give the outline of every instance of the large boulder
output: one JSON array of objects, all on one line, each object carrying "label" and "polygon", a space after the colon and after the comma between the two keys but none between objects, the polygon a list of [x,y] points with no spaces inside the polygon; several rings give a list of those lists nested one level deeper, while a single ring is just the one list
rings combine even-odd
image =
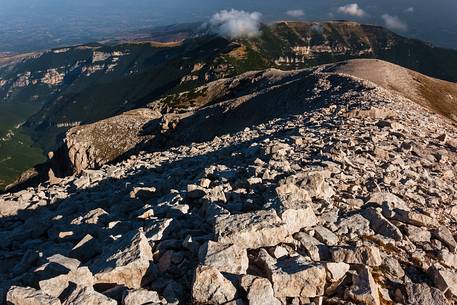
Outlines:
[{"label": "large boulder", "polygon": [[153,259],[152,249],[142,231],[128,233],[111,246],[104,249],[103,254],[93,263],[92,268],[95,277],[96,283],[110,283],[120,285],[124,285],[129,288],[141,288],[142,284]]}]

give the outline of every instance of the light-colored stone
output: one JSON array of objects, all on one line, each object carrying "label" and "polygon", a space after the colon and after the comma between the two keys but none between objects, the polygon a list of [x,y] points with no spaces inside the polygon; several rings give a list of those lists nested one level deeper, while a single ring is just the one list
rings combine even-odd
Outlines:
[{"label": "light-colored stone", "polygon": [[147,240],[142,231],[137,232],[131,232],[117,241],[111,246],[105,249],[103,253],[93,265],[94,275],[97,283],[111,283],[120,285],[124,285],[129,288],[140,288],[143,280],[149,268],[153,257],[151,248]]},{"label": "light-colored stone", "polygon": [[326,271],[324,266],[306,261],[303,257],[298,256],[279,260],[271,268],[269,272],[273,286],[275,298],[276,297],[280,299],[288,297],[292,298],[297,297],[308,298],[323,295],[326,282]]},{"label": "light-colored stone", "polygon": [[48,295],[42,291],[33,288],[27,287],[28,288],[22,287],[12,286],[9,290],[7,294],[6,300],[9,304],[16,305],[60,305],[61,303],[59,299]]},{"label": "light-colored stone", "polygon": [[55,297],[59,297],[64,290],[69,286],[70,282],[78,285],[82,287],[92,287],[94,284],[94,278],[88,267],[80,267],[75,270],[71,270],[66,274],[59,275],[48,279],[40,280],[39,285],[40,289],[49,295]]},{"label": "light-colored stone", "polygon": [[221,244],[211,241],[209,241],[202,245],[199,251],[199,256],[201,264],[214,267],[220,271],[220,272],[224,272],[236,274],[245,274],[248,267],[249,261],[247,255],[246,249],[240,247],[236,245],[231,245]]},{"label": "light-colored stone", "polygon": [[350,269],[350,265],[343,262],[336,263],[330,262],[326,264],[327,276],[327,280],[332,283],[340,281]]},{"label": "light-colored stone", "polygon": [[279,300],[275,298],[271,282],[268,279],[249,275],[245,276],[241,279],[241,285],[247,293],[247,298],[249,302],[249,305],[280,305],[282,304]]},{"label": "light-colored stone", "polygon": [[161,304],[162,302],[157,292],[149,290],[143,289],[135,289],[133,290],[129,290],[124,293],[122,300],[122,304],[125,305],[133,305],[154,304]]},{"label": "light-colored stone", "polygon": [[333,261],[338,262],[344,262],[350,264],[363,264],[374,267],[382,265],[382,260],[379,249],[373,246],[360,246],[362,247],[351,248],[337,247],[332,249],[332,257]]},{"label": "light-colored stone", "polygon": [[348,291],[348,296],[356,302],[360,302],[367,305],[379,305],[381,304],[378,290],[378,286],[375,281],[368,267],[364,266],[357,276],[353,276],[353,285]]},{"label": "light-colored stone", "polygon": [[224,244],[235,244],[243,248],[249,248],[254,249],[262,247],[274,246],[285,241],[289,233],[284,224],[273,209],[268,211],[259,211],[234,215],[217,219],[215,227],[216,238],[219,243]]},{"label": "light-colored stone", "polygon": [[77,287],[63,303],[62,305],[84,305],[88,304],[95,305],[117,305],[117,301],[97,292],[91,287]]},{"label": "light-colored stone", "polygon": [[197,303],[217,305],[226,303],[235,299],[237,291],[233,284],[220,273],[216,268],[209,266],[199,266],[196,271],[192,291],[192,295],[193,301]]}]

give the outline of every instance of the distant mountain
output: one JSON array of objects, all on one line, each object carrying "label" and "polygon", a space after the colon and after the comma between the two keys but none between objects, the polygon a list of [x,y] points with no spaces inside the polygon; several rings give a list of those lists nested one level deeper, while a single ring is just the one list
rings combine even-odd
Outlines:
[{"label": "distant mountain", "polygon": [[166,97],[167,106],[160,111],[165,112],[178,108],[193,108],[192,104],[177,103],[180,92],[192,92],[194,88],[214,80],[235,76],[247,71],[275,68],[286,70],[298,69],[355,58],[379,58],[439,79],[457,82],[457,51],[435,47],[419,41],[402,37],[380,27],[343,21],[329,22],[280,22],[262,27],[260,36],[252,39],[227,40],[213,35],[204,35],[196,31],[196,25],[167,27],[144,38],[118,43],[96,43],[56,49],[41,53],[34,53],[21,56],[0,58],[0,102],[5,103],[38,105],[41,109],[33,115],[24,117],[25,124],[21,128],[32,137],[33,142],[45,151],[53,149],[68,129],[74,126],[95,122],[124,112],[144,106],[154,100]]}]

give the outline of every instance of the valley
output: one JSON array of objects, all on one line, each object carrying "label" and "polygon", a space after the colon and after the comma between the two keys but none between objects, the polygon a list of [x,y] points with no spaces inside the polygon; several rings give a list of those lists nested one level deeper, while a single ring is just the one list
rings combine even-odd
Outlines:
[{"label": "valley", "polygon": [[20,103],[14,104],[4,103],[0,103],[0,190],[11,183],[24,171],[46,160],[46,158],[41,149],[34,144],[31,137],[20,127],[26,120],[40,109],[40,105],[35,103]]}]

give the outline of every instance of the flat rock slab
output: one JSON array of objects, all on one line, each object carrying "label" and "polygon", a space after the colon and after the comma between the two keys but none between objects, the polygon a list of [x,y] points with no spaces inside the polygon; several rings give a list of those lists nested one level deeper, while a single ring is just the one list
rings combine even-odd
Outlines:
[{"label": "flat rock slab", "polygon": [[33,288],[27,287],[28,288],[22,287],[12,286],[9,290],[7,294],[7,302],[14,305],[62,305],[59,299],[46,294],[42,291],[37,290]]},{"label": "flat rock slab", "polygon": [[235,244],[243,248],[257,249],[255,248],[274,246],[285,241],[289,233],[281,219],[278,216],[274,210],[270,210],[266,211],[262,210],[253,212],[234,215],[227,217],[216,219],[215,230],[216,240],[222,244]]},{"label": "flat rock slab", "polygon": [[123,285],[129,288],[141,288],[143,279],[147,272],[153,259],[152,250],[145,236],[142,231],[137,231],[126,235],[109,247],[104,250],[100,259],[92,265],[92,269],[97,283],[109,283]]},{"label": "flat rock slab", "polygon": [[221,272],[225,272],[235,274],[246,274],[248,267],[249,262],[246,249],[242,248],[237,245],[227,245],[218,243],[211,241],[209,241],[202,245],[199,251],[199,258],[202,265],[212,266],[216,268]]},{"label": "flat rock slab", "polygon": [[270,275],[273,286],[275,297],[279,298],[294,297],[314,297],[323,295],[326,282],[326,271],[323,265],[311,263],[307,261],[302,257],[293,257],[280,260],[275,264],[271,266]]}]

